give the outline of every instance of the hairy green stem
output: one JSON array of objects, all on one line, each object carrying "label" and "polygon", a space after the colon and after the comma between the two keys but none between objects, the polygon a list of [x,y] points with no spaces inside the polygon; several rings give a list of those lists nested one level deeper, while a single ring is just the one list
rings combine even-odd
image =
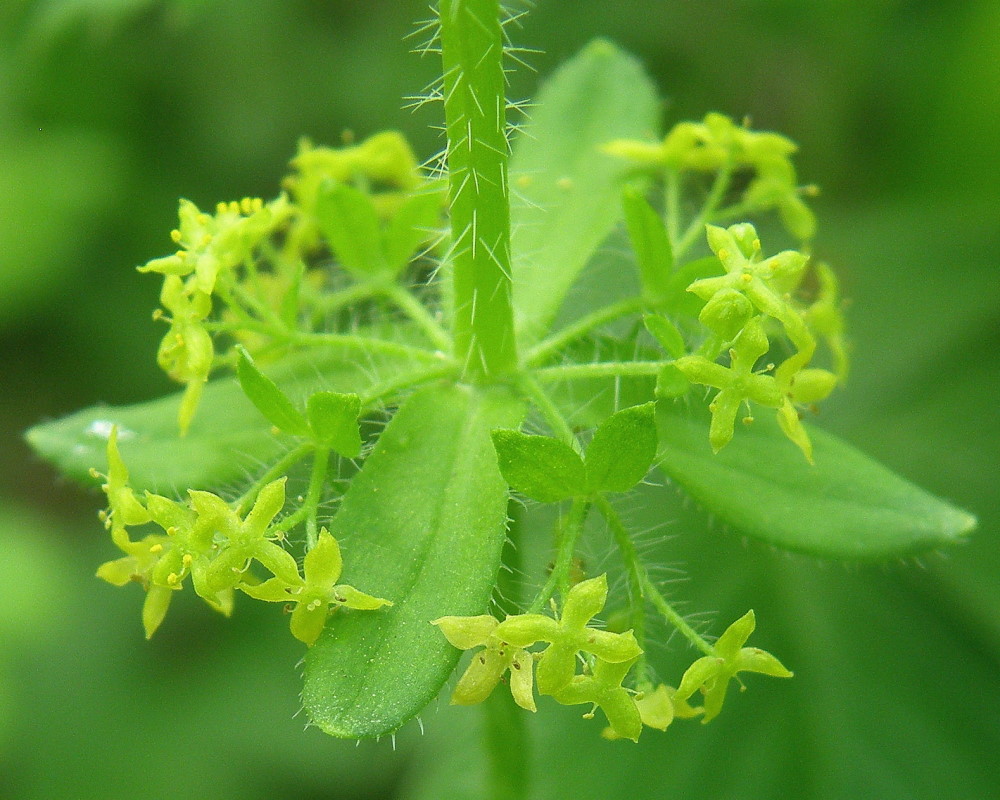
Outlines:
[{"label": "hairy green stem", "polygon": [[647,574],[643,578],[646,596],[665,620],[677,630],[697,649],[707,656],[714,656],[715,652],[711,644],[698,634],[666,600],[649,578]]},{"label": "hairy green stem", "polygon": [[441,0],[440,12],[452,243],[455,357],[463,365],[464,377],[477,382],[488,381],[513,371],[517,363],[512,304],[509,202],[507,176],[508,148],[505,129],[505,83],[502,60],[503,44],[498,0]]},{"label": "hairy green stem", "polygon": [[591,506],[591,500],[587,498],[575,498],[572,502],[569,514],[560,524],[556,560],[545,584],[531,604],[527,613],[539,613],[545,605],[559,589],[560,596],[564,599],[570,587],[570,576],[576,544],[582,531]]},{"label": "hairy green stem", "polygon": [[656,376],[669,361],[638,361],[634,362],[600,362],[588,364],[570,364],[536,369],[533,374],[541,381],[554,381],[611,377],[631,377]]},{"label": "hairy green stem", "polygon": [[522,392],[540,412],[554,434],[576,451],[580,452],[580,445],[571,427],[556,405],[530,373],[524,373],[519,378],[518,382]]},{"label": "hairy green stem", "polygon": [[641,311],[644,304],[642,298],[636,297],[620,301],[587,314],[533,347],[525,356],[524,363],[528,366],[536,364],[551,354],[555,353],[594,330],[613,321]]},{"label": "hairy green stem", "polygon": [[635,546],[617,511],[604,495],[598,495],[595,499],[595,504],[611,530],[626,570],[626,577],[628,588],[628,604],[630,623],[639,646],[643,651],[636,664],[635,669],[640,681],[646,676],[647,670],[645,635],[646,570],[639,557]]},{"label": "hairy green stem", "polygon": [[730,167],[724,167],[718,171],[701,210],[688,226],[684,233],[674,247],[675,258],[680,258],[699,237],[704,236],[704,229],[707,222],[711,219],[723,198],[729,186],[732,173]]},{"label": "hairy green stem", "polygon": [[379,353],[391,356],[410,357],[419,358],[426,361],[440,361],[440,357],[434,353],[423,348],[391,341],[351,334],[298,332],[287,335],[287,344],[300,346],[327,345],[339,346],[364,352]]},{"label": "hairy green stem", "polygon": [[310,478],[305,507],[309,510],[306,519],[306,549],[308,553],[318,542],[318,535],[317,524],[318,508],[329,463],[330,452],[328,448],[322,447],[317,447],[315,452],[312,472]]},{"label": "hairy green stem", "polygon": [[437,366],[431,366],[427,368],[399,375],[370,387],[360,398],[362,408],[367,409],[372,407],[377,403],[391,397],[404,390],[442,378],[454,377],[457,371],[457,365],[453,362],[447,361]]},{"label": "hairy green stem", "polygon": [[237,502],[236,510],[242,516],[249,511],[261,489],[266,485],[288,473],[289,469],[308,455],[312,451],[314,446],[311,442],[303,442],[285,454],[257,480],[249,488],[240,498]]},{"label": "hairy green stem", "polygon": [[436,347],[443,352],[451,352],[453,345],[451,337],[440,325],[427,308],[414,296],[412,292],[397,284],[388,284],[382,290],[385,296],[413,321]]},{"label": "hairy green stem", "polygon": [[315,447],[313,465],[306,497],[302,505],[293,514],[282,520],[279,526],[281,530],[287,531],[304,521],[306,522],[306,551],[311,550],[316,544],[318,540],[317,520],[319,503],[328,468],[330,453],[329,447]]},{"label": "hairy green stem", "polygon": [[380,287],[370,282],[364,282],[351,285],[333,292],[316,296],[312,301],[312,305],[317,312],[324,313],[330,313],[372,298],[378,294]]}]

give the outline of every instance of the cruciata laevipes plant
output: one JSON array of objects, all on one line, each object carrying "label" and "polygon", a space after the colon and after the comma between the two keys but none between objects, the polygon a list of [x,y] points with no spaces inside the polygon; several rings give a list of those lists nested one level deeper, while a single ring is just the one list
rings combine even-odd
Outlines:
[{"label": "cruciata laevipes plant", "polygon": [[[849,561],[895,557],[940,547],[967,535],[976,521],[801,419],[848,377],[848,353],[836,275],[809,252],[817,224],[791,162],[793,142],[715,113],[658,134],[656,93],[634,60],[606,41],[594,41],[553,76],[530,107],[505,98],[505,58],[520,59],[507,34],[518,18],[491,0],[441,0],[424,50],[442,58],[441,80],[422,99],[444,105],[446,148],[422,166],[401,133],[383,131],[335,149],[303,142],[276,200],[242,199],[205,211],[182,199],[173,253],[139,267],[163,279],[157,318],[169,325],[156,358],[184,388],[180,395],[132,407],[90,409],[31,430],[29,441],[70,476],[99,481],[108,501],[102,517],[121,555],[99,567],[98,576],[115,585],[138,584],[146,592],[141,617],[148,638],[163,622],[174,594],[188,587],[226,616],[241,596],[286,606],[292,634],[306,645],[304,704],[314,724],[335,736],[361,738],[390,734],[418,715],[448,682],[465,650],[474,652],[451,691],[454,704],[479,704],[505,683],[516,706],[534,713],[541,697],[604,712],[606,737],[638,740],[645,726],[664,730],[677,718],[714,719],[739,673],[792,676],[776,656],[747,644],[756,624],[751,610],[712,640],[694,629],[675,609],[645,562],[622,512],[653,470],[739,532],[789,550]],[[659,677],[647,659],[650,613],[677,629],[697,656],[683,674]],[[605,532],[621,566],[621,592],[578,556],[587,524]],[[552,564],[524,577],[533,597],[509,579],[523,542],[552,537]],[[556,507],[552,529],[533,529],[508,513],[513,503]]]}]

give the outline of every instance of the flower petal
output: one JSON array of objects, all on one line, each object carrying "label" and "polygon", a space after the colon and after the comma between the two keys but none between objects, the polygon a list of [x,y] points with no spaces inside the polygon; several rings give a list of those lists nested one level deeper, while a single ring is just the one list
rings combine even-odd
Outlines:
[{"label": "flower petal", "polygon": [[431,624],[438,626],[449,642],[458,649],[465,650],[485,644],[500,623],[491,615],[480,615],[471,617],[455,616],[448,616],[433,620]]}]

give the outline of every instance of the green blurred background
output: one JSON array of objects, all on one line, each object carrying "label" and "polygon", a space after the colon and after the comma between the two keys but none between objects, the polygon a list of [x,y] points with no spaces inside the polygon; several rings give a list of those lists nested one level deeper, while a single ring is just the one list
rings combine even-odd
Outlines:
[{"label": "green blurred background", "polygon": [[[761,622],[758,641],[798,672],[792,683],[754,681],[713,725],[678,724],[667,733],[647,732],[639,745],[603,742],[578,711],[546,704],[531,724],[538,798],[1000,798],[1000,581],[997,401],[1000,395],[1000,5],[994,0],[728,0],[717,2],[539,0],[515,41],[544,50],[513,80],[512,95],[530,96],[538,80],[595,35],[608,36],[641,57],[662,88],[668,122],[718,109],[799,141],[801,178],[821,185],[819,251],[843,276],[855,349],[851,381],[823,410],[821,422],[923,486],[980,515],[981,527],[969,543],[946,553],[875,567],[822,563],[744,542],[662,488],[642,524],[658,561],[690,578],[671,591],[715,630],[753,605]],[[25,427],[95,403],[129,404],[174,390],[153,363],[161,328],[150,321],[158,285],[132,267],[170,250],[178,196],[203,205],[247,195],[273,196],[299,136],[336,144],[345,128],[363,136],[387,127],[403,128],[424,157],[436,151],[435,110],[403,111],[401,97],[419,92],[437,68],[400,41],[427,12],[425,0],[48,0],[8,0],[0,6],[0,758],[0,798],[441,798],[481,796],[476,710],[453,711],[442,701],[398,737],[397,745],[335,742],[296,718],[300,650],[277,615],[246,605],[227,623],[194,602],[182,602],[152,643],[142,641],[138,591],[116,590],[93,579],[94,566],[113,555],[94,515],[100,500],[66,484],[29,453],[20,436]],[[653,658],[666,676],[678,674],[691,655],[665,635]]]}]

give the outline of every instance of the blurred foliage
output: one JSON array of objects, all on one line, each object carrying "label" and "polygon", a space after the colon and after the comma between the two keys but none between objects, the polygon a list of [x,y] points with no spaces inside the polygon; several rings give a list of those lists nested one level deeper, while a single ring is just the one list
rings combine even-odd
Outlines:
[{"label": "blurred foliage", "polygon": [[[755,682],[709,727],[677,725],[664,735],[649,731],[638,746],[603,742],[575,710],[546,705],[532,721],[538,798],[642,796],[760,798],[978,798],[994,796],[1000,698],[1000,499],[996,397],[1000,395],[1000,230],[995,199],[1000,171],[1000,7],[992,0],[871,0],[721,0],[714,4],[539,0],[518,39],[545,52],[529,59],[543,75],[595,35],[609,36],[642,59],[665,91],[668,119],[700,118],[707,109],[752,117],[756,128],[780,130],[801,144],[800,175],[823,186],[817,251],[843,274],[855,345],[851,382],[825,409],[823,423],[921,485],[979,514],[982,526],[967,545],[911,563],[847,568],[745,545],[689,507],[646,520],[646,546],[691,578],[672,593],[726,621],[755,606],[761,643],[798,672],[789,684]],[[404,111],[402,97],[419,93],[437,69],[431,59],[408,54],[400,39],[427,13],[425,2],[262,0],[252,5],[216,0],[14,0],[0,6],[0,321],[3,387],[0,428],[0,797],[165,797],[187,789],[208,797],[477,797],[476,711],[432,706],[425,715],[426,737],[405,729],[398,746],[336,742],[296,721],[299,649],[270,609],[245,609],[229,623],[191,604],[148,645],[134,619],[135,596],[110,590],[90,576],[110,551],[93,514],[98,501],[65,484],[29,455],[19,436],[26,426],[95,402],[130,403],[172,391],[153,363],[161,328],[148,321],[158,288],[131,267],[172,249],[168,236],[180,195],[202,204],[249,195],[271,196],[300,135],[334,144],[348,127],[362,136],[389,127],[404,129],[424,157],[437,151],[434,110]],[[689,656],[675,639],[653,655],[665,675]],[[538,77],[525,70],[513,77],[513,96],[530,96]]]}]

